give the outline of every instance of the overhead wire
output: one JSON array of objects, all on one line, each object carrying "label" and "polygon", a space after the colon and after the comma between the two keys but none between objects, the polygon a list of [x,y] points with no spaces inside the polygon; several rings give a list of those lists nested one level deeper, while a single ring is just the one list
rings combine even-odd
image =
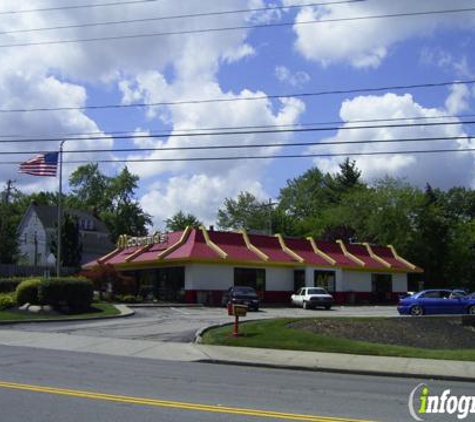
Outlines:
[{"label": "overhead wire", "polygon": [[145,103],[117,104],[88,105],[80,106],[48,107],[8,109],[0,109],[0,113],[15,113],[38,112],[61,111],[115,109],[155,107],[218,103],[231,103],[245,101],[251,101],[279,99],[300,98],[324,96],[330,95],[351,94],[412,89],[418,89],[442,87],[457,85],[475,84],[475,79],[469,79],[467,80],[456,80],[428,83],[371,87],[348,89],[340,89],[312,92],[281,94],[258,95],[254,96],[227,98],[194,99]]},{"label": "overhead wire", "polygon": [[[123,152],[135,152],[139,153],[143,152],[162,151],[184,151],[207,150],[243,149],[268,148],[278,148],[299,147],[318,146],[339,145],[395,143],[418,142],[440,141],[471,140],[474,138],[465,134],[464,136],[440,137],[395,138],[389,139],[362,139],[347,141],[343,140],[331,141],[285,142],[262,143],[252,144],[202,145],[174,147],[165,146],[161,147],[153,147],[137,148],[139,147],[123,148],[93,149],[71,150],[65,150],[65,153],[72,154]],[[28,151],[23,150],[21,151],[0,151],[0,156],[5,155],[22,155],[36,153],[39,151],[30,150]],[[50,153],[57,152],[56,150],[45,150],[41,153]]]},{"label": "overhead wire", "polygon": [[349,126],[322,127],[310,128],[278,129],[252,130],[227,131],[215,132],[182,133],[160,134],[141,134],[119,135],[112,137],[107,135],[82,137],[52,138],[8,139],[0,139],[0,143],[25,143],[48,142],[60,142],[64,140],[73,141],[108,140],[112,139],[116,140],[127,139],[147,139],[177,137],[194,137],[217,136],[246,135],[256,135],[263,134],[315,132],[342,130],[380,129],[403,128],[421,127],[448,126],[467,124],[475,124],[475,120],[473,121],[430,122],[416,123],[405,123],[386,125],[371,125]]},{"label": "overhead wire", "polygon": [[50,45],[107,41],[118,40],[147,38],[167,36],[185,35],[209,33],[223,32],[250,29],[276,28],[283,27],[315,24],[365,20],[415,17],[418,16],[442,14],[449,14],[475,12],[475,8],[465,8],[461,9],[451,9],[400,13],[362,16],[302,21],[259,24],[212,28],[206,28],[164,32],[122,35],[103,37],[96,37],[76,39],[52,40],[25,42],[10,44],[0,44],[0,48],[13,48]]},{"label": "overhead wire", "polygon": [[48,12],[62,10],[67,10],[89,8],[106,7],[115,6],[119,6],[137,4],[141,4],[154,3],[163,0],[125,0],[123,1],[119,1],[103,3],[91,3],[79,5],[71,5],[51,7],[44,8],[26,9],[20,9],[16,10],[4,11],[0,12],[0,15],[22,14],[27,13]]},{"label": "overhead wire", "polygon": [[220,16],[224,15],[248,13],[283,10],[288,10],[301,9],[306,7],[329,6],[344,4],[360,3],[368,0],[340,0],[329,2],[319,2],[281,6],[276,5],[272,6],[216,11],[164,16],[117,20],[113,21],[97,22],[84,23],[80,24],[48,27],[23,29],[4,31],[0,31],[0,35],[6,35],[20,33],[27,33],[79,28],[118,25],[133,23],[140,23],[160,21],[183,19],[213,16]]},{"label": "overhead wire", "polygon": [[[308,158],[350,157],[363,156],[399,155],[416,154],[431,154],[444,153],[467,152],[474,152],[475,148],[465,148],[457,149],[453,148],[451,149],[412,150],[396,151],[378,151],[356,152],[327,153],[309,154],[296,154],[274,155],[244,156],[229,156],[207,157],[166,158],[160,158],[114,159],[88,160],[63,160],[64,165],[65,164],[109,163],[141,163],[164,162],[189,162],[212,161],[246,160],[279,159]],[[5,162],[0,161],[0,165],[17,165],[22,163],[17,161]]]},{"label": "overhead wire", "polygon": [[[193,133],[199,133],[205,131],[239,130],[252,129],[283,128],[302,127],[306,127],[322,125],[338,125],[343,124],[345,125],[359,123],[375,123],[380,122],[433,120],[440,119],[453,119],[474,118],[475,114],[439,114],[441,115],[423,116],[416,116],[385,118],[340,120],[283,124],[253,125],[230,126],[212,127],[176,129],[163,130],[159,132],[150,133],[146,136],[157,137],[161,135],[165,137],[179,134],[183,136]],[[60,141],[66,138],[77,137],[81,140],[88,140],[92,136],[99,135],[109,139],[115,135],[128,135],[132,138],[142,134],[144,131],[137,132],[136,130],[117,130],[107,131],[84,132],[71,132],[48,134],[31,134],[27,135],[15,134],[0,134],[0,138],[24,138],[28,136],[27,140],[33,142],[44,140],[47,141],[51,139]],[[462,120],[457,123],[463,124],[466,123]]]}]

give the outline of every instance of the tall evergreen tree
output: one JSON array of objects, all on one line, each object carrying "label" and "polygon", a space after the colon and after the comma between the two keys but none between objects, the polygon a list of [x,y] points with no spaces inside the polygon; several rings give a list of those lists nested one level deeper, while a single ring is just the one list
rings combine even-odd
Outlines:
[{"label": "tall evergreen tree", "polygon": [[171,217],[165,220],[166,226],[166,231],[177,231],[184,230],[187,226],[197,228],[201,226],[202,222],[198,220],[198,218],[192,214],[188,213],[186,214],[181,210],[176,213]]},{"label": "tall evergreen tree", "polygon": [[[63,215],[61,231],[61,265],[68,267],[78,267],[81,262],[83,245],[81,240],[78,222],[76,218],[65,212]],[[57,236],[53,236],[51,243],[51,252],[57,260]]]}]

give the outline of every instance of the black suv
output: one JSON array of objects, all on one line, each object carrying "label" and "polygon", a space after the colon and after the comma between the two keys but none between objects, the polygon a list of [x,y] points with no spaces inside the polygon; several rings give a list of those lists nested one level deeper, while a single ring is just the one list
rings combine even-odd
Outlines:
[{"label": "black suv", "polygon": [[253,287],[239,286],[231,287],[223,294],[222,301],[222,306],[226,306],[229,304],[240,304],[248,306],[249,310],[259,311],[260,300],[256,292]]}]

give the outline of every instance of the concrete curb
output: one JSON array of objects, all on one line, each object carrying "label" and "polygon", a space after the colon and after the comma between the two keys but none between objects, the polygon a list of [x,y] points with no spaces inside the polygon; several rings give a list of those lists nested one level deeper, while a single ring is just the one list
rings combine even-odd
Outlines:
[{"label": "concrete curb", "polygon": [[153,304],[143,303],[123,303],[119,304],[131,308],[185,308],[201,308],[205,306],[202,304],[175,304],[167,303],[159,304],[151,303]]},{"label": "concrete curb", "polygon": [[[466,377],[439,375],[422,374],[414,373],[398,373],[381,371],[377,370],[373,371],[365,370],[357,370],[339,369],[320,367],[316,368],[292,365],[249,362],[215,359],[204,359],[197,362],[204,363],[222,365],[231,365],[247,367],[288,370],[296,370],[308,372],[317,372],[341,374],[376,376],[399,378],[409,378],[437,380],[472,383],[475,382],[475,377]],[[441,361],[444,362],[451,362],[449,361]]]},{"label": "concrete curb", "polygon": [[[208,331],[215,328],[219,328],[227,326],[231,326],[235,323],[233,322],[225,322],[227,323],[223,323],[209,326],[201,328],[195,332],[195,340],[191,343],[199,344],[203,343],[202,342],[202,336]],[[239,324],[241,325],[244,324],[257,321],[263,321],[260,319],[253,319],[249,320],[240,320]]]},{"label": "concrete curb", "polygon": [[80,318],[76,317],[70,318],[55,319],[51,318],[47,319],[28,319],[22,320],[4,321],[0,321],[0,326],[7,325],[29,324],[34,323],[74,322],[101,320],[120,318],[123,318],[133,316],[136,312],[124,305],[112,305],[121,312],[119,315],[110,315],[101,317],[97,316],[84,318]]}]

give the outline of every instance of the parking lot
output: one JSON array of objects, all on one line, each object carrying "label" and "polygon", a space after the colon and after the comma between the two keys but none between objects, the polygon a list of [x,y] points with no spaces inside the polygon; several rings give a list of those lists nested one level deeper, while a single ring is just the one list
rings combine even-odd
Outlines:
[{"label": "parking lot", "polygon": [[[10,326],[10,329],[39,332],[49,332],[66,333],[85,336],[158,341],[185,342],[192,342],[197,331],[208,326],[232,322],[234,317],[228,316],[225,308],[200,307],[140,307],[134,308],[136,315],[125,318],[79,322],[30,323]],[[359,307],[334,307],[331,311],[321,310],[305,310],[298,308],[263,308],[258,312],[251,312],[245,317],[241,318],[242,321],[271,318],[302,317],[320,316],[325,317],[376,316],[385,317],[398,315],[395,306],[363,306]],[[1,328],[6,330],[8,325]]]}]

